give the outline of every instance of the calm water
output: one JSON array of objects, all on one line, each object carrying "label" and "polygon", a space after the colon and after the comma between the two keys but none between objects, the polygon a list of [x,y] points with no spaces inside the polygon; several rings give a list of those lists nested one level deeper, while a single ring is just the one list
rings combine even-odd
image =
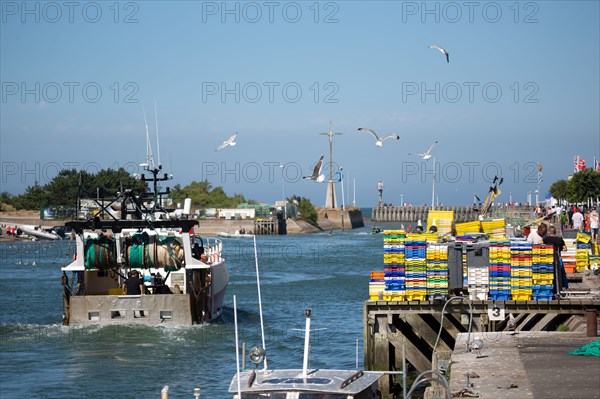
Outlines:
[{"label": "calm water", "polygon": [[[226,306],[221,323],[183,328],[122,326],[100,327],[66,327],[61,325],[62,303],[61,268],[68,243],[0,243],[0,398],[158,398],[163,385],[170,385],[169,398],[191,398],[194,387],[202,388],[202,398],[230,398],[228,387],[236,368],[233,304],[233,294],[237,297],[240,341],[250,347],[261,343],[253,245],[250,240],[225,239],[224,249],[231,279],[226,297]],[[259,266],[269,368],[302,368],[304,308],[313,309],[310,368],[355,368],[357,339],[359,344],[359,368],[363,360],[362,305],[367,298],[370,270],[382,270],[382,235],[369,235],[370,226],[363,229],[304,236],[258,237]]]}]

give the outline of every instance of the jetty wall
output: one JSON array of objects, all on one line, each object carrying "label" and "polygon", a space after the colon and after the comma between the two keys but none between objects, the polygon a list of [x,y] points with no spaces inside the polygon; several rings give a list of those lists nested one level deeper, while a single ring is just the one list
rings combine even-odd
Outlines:
[{"label": "jetty wall", "polygon": [[318,209],[318,217],[317,222],[320,228],[324,230],[347,230],[362,227],[364,227],[364,223],[361,210],[357,208],[341,210],[341,208],[331,209],[324,208],[322,209]]},{"label": "jetty wall", "polygon": [[[433,209],[429,206],[412,206],[408,207],[396,206],[379,206],[372,209],[372,213],[371,220],[374,222],[416,222],[419,220],[426,221],[430,209]],[[457,223],[477,220],[479,213],[470,206],[442,206],[440,207],[436,207],[435,210],[454,211],[454,219]]]}]

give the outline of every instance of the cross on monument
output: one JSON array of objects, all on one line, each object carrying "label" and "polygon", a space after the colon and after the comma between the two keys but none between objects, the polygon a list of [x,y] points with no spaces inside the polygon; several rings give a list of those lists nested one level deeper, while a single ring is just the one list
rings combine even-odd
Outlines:
[{"label": "cross on monument", "polygon": [[329,170],[329,178],[327,191],[326,198],[325,208],[336,208],[336,203],[335,190],[333,182],[333,163],[332,159],[333,137],[336,135],[340,135],[343,133],[337,132],[333,133],[332,127],[332,123],[330,120],[329,125],[329,132],[323,132],[319,134],[323,135],[327,135],[329,138],[330,149]]}]

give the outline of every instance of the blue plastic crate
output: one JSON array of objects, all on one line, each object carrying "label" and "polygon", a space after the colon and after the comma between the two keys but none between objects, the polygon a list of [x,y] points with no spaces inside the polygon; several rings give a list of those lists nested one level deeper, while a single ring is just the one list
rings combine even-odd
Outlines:
[{"label": "blue plastic crate", "polygon": [[498,293],[494,294],[490,292],[490,296],[489,294],[490,299],[495,300],[509,300],[510,298],[510,293]]}]

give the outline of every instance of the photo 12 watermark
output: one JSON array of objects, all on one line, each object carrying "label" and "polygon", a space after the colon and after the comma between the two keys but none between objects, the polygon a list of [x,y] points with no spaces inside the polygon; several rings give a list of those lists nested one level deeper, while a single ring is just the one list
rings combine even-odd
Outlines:
[{"label": "photo 12 watermark", "polygon": [[45,184],[50,182],[64,170],[75,170],[92,174],[96,174],[103,170],[109,169],[116,170],[122,168],[130,175],[139,174],[143,172],[139,165],[133,162],[128,162],[123,164],[115,163],[104,167],[99,163],[90,161],[84,163],[76,161],[30,162],[3,161],[0,164],[0,180],[3,185],[12,183],[31,184]]},{"label": "photo 12 watermark", "polygon": [[487,183],[492,183],[500,179],[504,182],[521,183],[530,184],[537,183],[539,178],[538,168],[539,164],[536,162],[527,162],[523,163],[515,162],[507,165],[492,161],[486,162],[475,161],[449,162],[414,162],[408,161],[401,163],[399,169],[400,179],[403,183],[414,182],[424,183],[431,182],[434,178],[436,183],[442,182],[451,184],[464,183],[475,183],[479,181],[483,181]]},{"label": "photo 12 watermark", "polygon": [[340,91],[339,85],[335,82],[312,82],[308,84],[304,84],[293,81],[283,82],[270,81],[266,82],[216,82],[202,82],[202,103],[209,103],[213,102],[228,103],[297,103],[303,101],[324,104],[336,104],[340,102],[338,95]]},{"label": "photo 12 watermark", "polygon": [[506,84],[491,81],[489,82],[402,82],[401,88],[402,102],[407,103],[411,102],[432,103],[497,103],[503,101],[507,101],[515,103],[532,104],[536,104],[540,102],[540,86],[535,82],[513,82]]},{"label": "photo 12 watermark", "polygon": [[[0,246],[0,264],[8,266],[19,265],[35,265],[44,262],[50,262],[56,264],[66,264],[71,259],[67,257],[65,245],[59,241],[31,241],[29,242],[22,242],[17,245],[6,245]],[[17,223],[3,223],[8,227],[17,227]]]},{"label": "photo 12 watermark", "polygon": [[[200,179],[208,181],[218,182],[222,184],[229,183],[272,183],[283,180],[286,183],[294,183],[302,181],[309,177],[313,172],[315,163],[303,163],[295,161],[287,161],[283,163],[271,161],[255,162],[257,161],[243,162],[216,162],[206,161],[201,163],[200,170]],[[321,174],[325,176],[329,176],[330,166],[329,161],[322,165]],[[340,170],[339,164],[331,163],[331,174],[336,175]]]},{"label": "photo 12 watermark", "polygon": [[1,1],[0,5],[1,19],[2,23],[17,23],[26,24],[39,23],[51,24],[66,23],[70,24],[77,23],[88,23],[93,24],[104,22],[131,24],[139,23],[140,6],[141,2],[103,1],[96,2],[64,1]]},{"label": "photo 12 watermark", "polygon": [[73,81],[64,81],[60,82],[56,81],[45,82],[35,81],[3,81],[1,84],[1,92],[0,97],[2,103],[95,103],[102,102],[126,103],[139,103],[137,96],[140,89],[138,84],[132,81],[124,82],[112,82],[104,84],[92,81],[83,82]]},{"label": "photo 12 watermark", "polygon": [[421,23],[445,23],[449,24],[464,23],[485,23],[494,24],[507,21],[507,22],[529,24],[539,23],[540,7],[539,2],[507,1],[498,2],[490,1],[464,1],[460,2],[454,1],[403,1],[401,7],[401,17],[402,23],[416,22]]},{"label": "photo 12 watermark", "polygon": [[338,16],[341,5],[337,2],[324,2],[264,1],[259,2],[253,1],[203,1],[202,6],[202,23],[243,23],[247,24],[268,23],[285,23],[294,24],[306,21],[314,23],[335,24],[339,22]]}]

